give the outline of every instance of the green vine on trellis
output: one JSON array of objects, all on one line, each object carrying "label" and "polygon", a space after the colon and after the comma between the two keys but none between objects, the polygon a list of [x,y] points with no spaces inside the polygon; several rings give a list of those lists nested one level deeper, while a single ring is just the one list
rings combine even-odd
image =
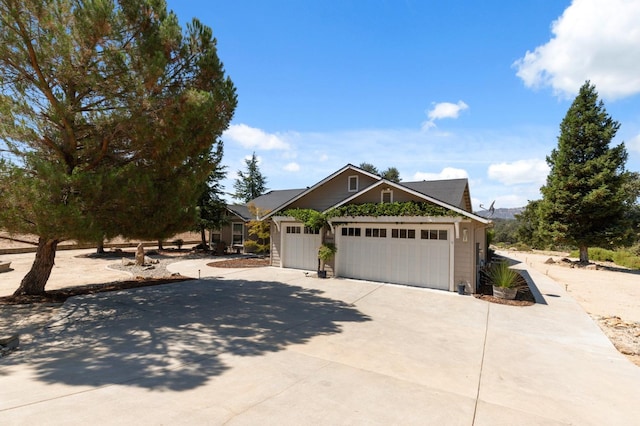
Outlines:
[{"label": "green vine on trellis", "polygon": [[347,217],[368,216],[372,217],[395,216],[415,216],[422,217],[431,216],[435,217],[448,216],[460,216],[460,214],[444,207],[435,205],[427,202],[411,202],[375,203],[353,204],[347,205],[332,209],[325,213],[322,213],[312,209],[291,209],[283,211],[282,215],[292,217],[306,226],[315,230],[321,229],[325,225],[329,219],[336,217]]}]

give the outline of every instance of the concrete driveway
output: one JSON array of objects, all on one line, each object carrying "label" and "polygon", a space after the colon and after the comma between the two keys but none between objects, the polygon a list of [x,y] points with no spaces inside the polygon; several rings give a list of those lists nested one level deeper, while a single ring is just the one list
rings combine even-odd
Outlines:
[{"label": "concrete driveway", "polygon": [[589,317],[557,284],[534,271],[528,271],[543,302],[526,308],[498,305],[451,293],[361,281],[309,278],[301,271],[270,268],[235,270],[208,267],[202,259],[171,264],[171,270],[203,279],[189,282],[71,299],[32,344],[0,361],[0,418],[3,424],[166,424],[297,425],[308,424],[567,425],[636,425],[640,416],[640,370],[620,355]]}]

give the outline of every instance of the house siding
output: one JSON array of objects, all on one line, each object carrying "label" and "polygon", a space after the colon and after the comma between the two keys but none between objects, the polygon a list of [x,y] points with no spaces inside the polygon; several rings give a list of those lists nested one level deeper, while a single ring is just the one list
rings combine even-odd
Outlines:
[{"label": "house siding", "polygon": [[[470,284],[468,290],[475,294],[476,290],[475,268],[474,267],[475,262],[474,247],[475,247],[474,238],[475,234],[472,223],[460,223],[458,239],[457,237],[454,242],[454,286],[463,282]],[[462,240],[465,229],[467,233],[467,241]]]},{"label": "house siding", "polygon": [[306,208],[323,211],[355,194],[348,191],[348,184],[349,176],[358,175],[358,190],[360,191],[378,181],[370,176],[358,173],[352,170],[347,170],[299,199],[290,204],[287,208]]},{"label": "house siding", "polygon": [[[349,204],[377,203],[381,202],[381,192],[387,189],[384,185],[379,187],[371,190],[351,200]],[[417,196],[398,189],[388,188],[393,190],[392,201],[395,202],[407,202],[411,201],[416,202],[423,202],[424,200]]]},{"label": "house siding", "polygon": [[270,261],[271,266],[275,266],[280,267],[281,265],[281,255],[280,257],[281,249],[281,233],[272,221],[270,228],[271,247],[270,254]]}]

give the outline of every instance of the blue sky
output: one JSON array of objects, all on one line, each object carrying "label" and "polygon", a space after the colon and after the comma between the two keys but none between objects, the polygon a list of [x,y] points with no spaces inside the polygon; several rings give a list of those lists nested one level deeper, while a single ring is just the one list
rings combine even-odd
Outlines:
[{"label": "blue sky", "polygon": [[237,87],[239,102],[232,124],[223,137],[228,178],[223,184],[230,193],[238,170],[244,170],[244,159],[256,152],[269,189],[303,188],[310,186],[347,164],[372,163],[380,169],[397,166],[403,181],[468,177],[474,208],[496,201],[495,207],[518,207],[540,197],[539,189],[548,174],[545,158],[557,144],[560,123],[580,87],[587,79],[594,83],[610,115],[622,125],[614,144],[625,142],[629,155],[627,169],[640,172],[640,2],[633,0],[532,0],[506,1],[330,0],[268,1],[168,0],[168,7],[174,10],[183,24],[195,17],[213,29],[226,71]]}]

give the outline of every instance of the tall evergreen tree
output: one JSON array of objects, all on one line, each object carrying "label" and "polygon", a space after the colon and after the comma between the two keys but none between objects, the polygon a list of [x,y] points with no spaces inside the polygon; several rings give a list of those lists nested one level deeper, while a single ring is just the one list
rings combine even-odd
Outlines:
[{"label": "tall evergreen tree", "polygon": [[390,167],[383,171],[379,171],[376,166],[370,163],[362,162],[358,167],[361,169],[373,174],[380,176],[390,181],[398,183],[401,181],[400,175],[398,169],[395,167]]},{"label": "tall evergreen tree", "polygon": [[219,143],[215,151],[211,152],[211,160],[216,166],[206,181],[201,184],[201,194],[198,200],[197,206],[198,210],[198,219],[195,229],[201,236],[201,243],[203,247],[208,247],[208,243],[206,237],[206,230],[220,229],[228,222],[228,218],[226,214],[226,203],[221,197],[222,191],[221,180],[225,178],[226,174],[225,167],[221,165],[222,155],[222,143]]},{"label": "tall evergreen tree", "polygon": [[558,145],[546,159],[551,169],[545,186],[541,188],[543,199],[539,207],[544,230],[553,242],[574,245],[580,249],[580,262],[588,262],[588,247],[618,245],[627,234],[630,227],[629,214],[638,196],[638,175],[625,170],[627,155],[624,143],[611,147],[609,146],[621,125],[609,116],[593,85],[587,81],[581,88],[561,124]]},{"label": "tall evergreen tree", "polygon": [[93,242],[119,235],[132,238],[164,239],[177,231],[191,228],[196,218],[196,206],[200,185],[215,167],[208,155],[231,119],[237,102],[234,85],[225,75],[211,30],[195,19],[183,30],[173,12],[167,12],[164,0],[0,0],[0,150],[7,153],[0,163],[0,226],[13,232],[39,235],[38,248],[32,268],[23,279],[15,294],[38,294],[43,292],[52,268],[58,243],[65,239]]},{"label": "tall evergreen tree", "polygon": [[359,168],[368,172],[376,175],[380,175],[379,170],[373,164],[365,162],[361,162],[363,163],[360,163]]},{"label": "tall evergreen tree", "polygon": [[252,155],[251,159],[245,159],[246,168],[246,172],[239,170],[237,173],[238,177],[234,183],[234,187],[235,191],[234,198],[247,202],[252,200],[265,193],[267,189],[266,184],[267,181],[259,169],[258,160],[254,152]]},{"label": "tall evergreen tree", "polygon": [[393,182],[398,183],[401,181],[400,175],[398,169],[395,167],[390,167],[383,172],[382,171],[381,176],[386,179]]}]

